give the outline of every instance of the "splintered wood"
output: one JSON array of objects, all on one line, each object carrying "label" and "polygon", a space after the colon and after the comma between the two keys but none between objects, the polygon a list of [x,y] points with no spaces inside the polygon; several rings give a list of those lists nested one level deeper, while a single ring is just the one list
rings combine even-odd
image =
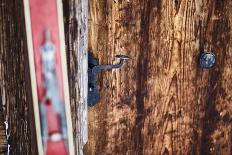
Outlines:
[{"label": "splintered wood", "polygon": [[87,107],[88,77],[87,73],[88,67],[87,53],[88,43],[87,36],[88,38],[88,29],[87,25],[88,17],[88,1],[84,0],[72,0],[68,1],[64,1],[63,5],[64,7],[64,19],[66,46],[68,66],[69,81],[70,93],[71,106],[74,135],[75,143],[76,147],[75,154],[83,155],[83,146],[87,143],[88,137],[88,119],[87,115],[88,115]]}]

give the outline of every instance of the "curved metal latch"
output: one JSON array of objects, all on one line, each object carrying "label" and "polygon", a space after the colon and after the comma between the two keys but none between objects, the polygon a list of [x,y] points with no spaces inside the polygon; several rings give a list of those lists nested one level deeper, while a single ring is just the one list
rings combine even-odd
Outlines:
[{"label": "curved metal latch", "polygon": [[101,71],[105,70],[109,70],[107,71],[114,69],[121,68],[124,63],[130,57],[123,55],[116,55],[116,59],[117,58],[121,61],[117,64],[109,65],[98,65],[96,58],[95,59],[93,55],[90,51],[88,54],[88,106],[91,106],[89,107],[96,105],[96,104],[100,98],[99,89],[98,90],[97,79],[97,75],[101,73]]}]

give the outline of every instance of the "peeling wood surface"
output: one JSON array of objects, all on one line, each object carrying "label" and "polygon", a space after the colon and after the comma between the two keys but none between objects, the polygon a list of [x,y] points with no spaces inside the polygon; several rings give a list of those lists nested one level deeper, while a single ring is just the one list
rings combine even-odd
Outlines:
[{"label": "peeling wood surface", "polygon": [[88,135],[87,110],[87,95],[88,77],[87,72],[88,68],[87,59],[88,39],[87,41],[88,33],[88,29],[87,25],[88,17],[87,19],[88,13],[88,0],[71,0],[64,2],[64,12],[65,34],[66,42],[67,46],[66,47],[67,55],[69,80],[70,94],[72,115],[74,134],[74,138],[76,141],[76,154],[83,155],[83,147],[86,143],[88,139]]},{"label": "peeling wood surface", "polygon": [[[3,107],[4,111],[4,116],[8,118],[9,124],[9,130],[10,134],[9,143],[11,147],[10,150],[12,155],[36,155],[35,145],[34,130],[30,127],[33,123],[34,120],[32,116],[30,93],[26,92],[30,89],[28,62],[27,52],[26,33],[24,21],[23,1],[5,0],[0,1],[0,82],[1,92],[0,96],[4,105]],[[87,92],[87,81],[85,77],[87,78],[87,65],[82,67],[77,63],[87,64],[87,40],[87,31],[87,1],[77,0],[64,0],[64,19],[67,55],[68,64],[71,106],[74,131],[74,135],[76,147],[76,154],[81,155],[83,146],[87,139],[87,105],[86,107],[87,94],[82,92]],[[6,138],[4,134],[5,132],[3,113],[0,113],[0,153],[6,154],[7,150]],[[76,12],[79,13],[76,19]]]},{"label": "peeling wood surface", "polygon": [[[97,106],[89,109],[89,140],[85,150],[86,155],[155,155],[200,154],[204,155],[211,154],[216,155],[220,154],[227,155],[232,154],[232,129],[231,125],[232,115],[232,87],[231,83],[232,75],[232,43],[231,39],[232,29],[232,0],[156,0],[91,0],[89,6],[89,48],[98,58],[100,63],[115,63],[115,54],[126,54],[132,58],[122,69],[103,73],[99,77],[101,99]],[[200,51],[214,52],[216,56],[216,64],[213,69],[205,70],[199,68],[198,61]]]}]

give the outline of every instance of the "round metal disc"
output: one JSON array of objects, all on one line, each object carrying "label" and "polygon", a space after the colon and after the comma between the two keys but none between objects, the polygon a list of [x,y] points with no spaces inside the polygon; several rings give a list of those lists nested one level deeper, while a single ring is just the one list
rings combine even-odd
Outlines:
[{"label": "round metal disc", "polygon": [[212,53],[203,53],[200,57],[200,66],[203,68],[209,68],[213,67],[214,63],[215,65],[216,60],[215,55]]}]

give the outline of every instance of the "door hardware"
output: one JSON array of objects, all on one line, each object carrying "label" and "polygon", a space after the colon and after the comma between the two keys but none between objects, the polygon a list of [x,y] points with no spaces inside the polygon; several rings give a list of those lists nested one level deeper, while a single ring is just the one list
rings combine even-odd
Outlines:
[{"label": "door hardware", "polygon": [[214,54],[210,52],[203,52],[200,56],[200,61],[199,59],[200,63],[200,67],[203,68],[208,69],[213,67],[216,61],[216,58]]},{"label": "door hardware", "polygon": [[129,59],[129,57],[125,55],[116,55],[116,59],[117,58],[121,61],[117,64],[107,65],[98,65],[96,58],[95,58],[91,52],[88,52],[88,106],[92,107],[92,106],[96,105],[96,104],[100,98],[99,87],[98,89],[97,79],[97,75],[101,73],[101,71],[105,70],[109,71],[113,69],[116,69],[121,68],[125,61]]}]

